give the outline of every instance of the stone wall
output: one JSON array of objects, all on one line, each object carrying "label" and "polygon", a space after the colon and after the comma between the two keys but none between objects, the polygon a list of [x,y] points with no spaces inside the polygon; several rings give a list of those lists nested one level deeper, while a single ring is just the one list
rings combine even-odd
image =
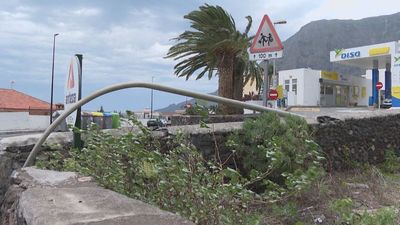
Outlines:
[{"label": "stone wall", "polygon": [[328,169],[346,169],[354,165],[354,162],[377,164],[384,161],[385,151],[391,149],[400,154],[400,114],[386,116],[357,119],[348,119],[344,121],[335,121],[327,123],[315,125],[313,128],[315,133],[314,136],[316,141],[321,147],[326,154],[327,160],[327,165]]}]

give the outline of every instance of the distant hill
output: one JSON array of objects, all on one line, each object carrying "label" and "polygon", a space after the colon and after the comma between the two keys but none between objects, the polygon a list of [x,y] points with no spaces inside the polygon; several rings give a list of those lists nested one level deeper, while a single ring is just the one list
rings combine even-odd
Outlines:
[{"label": "distant hill", "polygon": [[[330,63],[329,52],[338,48],[349,48],[386,42],[400,40],[400,12],[395,14],[375,17],[371,17],[358,20],[322,20],[310,22],[302,27],[298,32],[283,42],[284,48],[284,58],[276,60],[277,70],[284,70],[300,68],[308,68],[320,70],[325,70],[336,71],[343,74],[362,75],[366,72],[354,67],[346,66]],[[156,110],[162,112],[171,112],[184,107],[185,101],[177,104],[172,104],[165,108]],[[195,100],[192,99],[189,101],[194,104]]]},{"label": "distant hill", "polygon": [[[157,112],[174,112],[176,110],[183,109],[185,105],[191,103],[189,104],[194,104],[196,103],[196,99],[191,98],[186,101],[181,102],[176,104],[171,104],[168,106],[160,109],[154,110]],[[207,106],[214,104],[216,104],[217,103],[207,102]],[[217,95],[217,91],[213,92],[208,94],[214,95]]]},{"label": "distant hill", "polygon": [[365,74],[365,71],[352,67],[330,63],[329,52],[337,48],[349,48],[386,42],[400,40],[400,13],[395,14],[375,17],[371,17],[358,20],[322,20],[310,22],[304,26],[295,34],[283,42],[284,48],[284,58],[277,60],[277,70],[285,70],[299,68],[307,68],[336,71],[340,73],[347,74],[358,75]]}]

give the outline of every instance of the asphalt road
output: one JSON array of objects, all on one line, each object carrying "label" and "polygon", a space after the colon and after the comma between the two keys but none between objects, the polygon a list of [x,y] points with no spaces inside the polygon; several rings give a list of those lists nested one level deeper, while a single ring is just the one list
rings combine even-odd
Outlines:
[{"label": "asphalt road", "polygon": [[400,114],[400,109],[380,109],[380,110],[367,107],[356,107],[352,108],[336,107],[326,107],[321,108],[317,107],[301,107],[297,108],[292,108],[288,111],[304,116],[306,120],[310,123],[317,123],[317,116],[328,116],[342,120],[353,118],[357,119],[358,118],[363,118],[381,116],[397,114]]}]

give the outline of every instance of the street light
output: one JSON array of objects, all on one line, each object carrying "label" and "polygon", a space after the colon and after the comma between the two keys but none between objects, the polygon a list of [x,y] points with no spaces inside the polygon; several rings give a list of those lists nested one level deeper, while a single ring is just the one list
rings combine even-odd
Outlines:
[{"label": "street light", "polygon": [[[273,85],[276,86],[277,86],[278,82],[278,78],[276,74],[276,59],[274,59],[273,62]],[[281,20],[273,22],[274,26],[278,24],[285,24],[288,22],[285,20]]]},{"label": "street light", "polygon": [[[151,104],[150,119],[154,118],[153,117],[153,89],[151,89]],[[154,77],[153,75],[152,78],[152,82],[153,84]]]},{"label": "street light", "polygon": [[10,83],[10,89],[13,89],[13,85],[15,84],[15,80],[11,80]]},{"label": "street light", "polygon": [[281,21],[276,21],[273,23],[274,25],[279,24],[285,24],[288,22],[285,20],[279,20]]},{"label": "street light", "polygon": [[53,93],[54,77],[54,67],[55,51],[55,39],[57,35],[60,35],[57,33],[53,35],[53,53],[52,66],[52,70],[51,87],[51,94],[50,111],[50,124],[52,124],[53,105]]}]

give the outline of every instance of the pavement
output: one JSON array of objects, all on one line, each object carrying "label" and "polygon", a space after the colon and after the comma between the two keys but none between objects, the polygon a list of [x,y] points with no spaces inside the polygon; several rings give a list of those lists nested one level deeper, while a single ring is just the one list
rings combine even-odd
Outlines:
[{"label": "pavement", "polygon": [[22,136],[20,135],[35,134],[42,133],[45,131],[39,130],[23,130],[19,131],[0,131],[0,139],[7,137]]},{"label": "pavement", "polygon": [[376,109],[368,107],[309,107],[293,107],[288,111],[302,116],[311,124],[318,124],[317,117],[322,116],[327,116],[342,120],[351,119],[356,119],[372,117],[384,116],[389,115],[400,114],[400,109]]}]

